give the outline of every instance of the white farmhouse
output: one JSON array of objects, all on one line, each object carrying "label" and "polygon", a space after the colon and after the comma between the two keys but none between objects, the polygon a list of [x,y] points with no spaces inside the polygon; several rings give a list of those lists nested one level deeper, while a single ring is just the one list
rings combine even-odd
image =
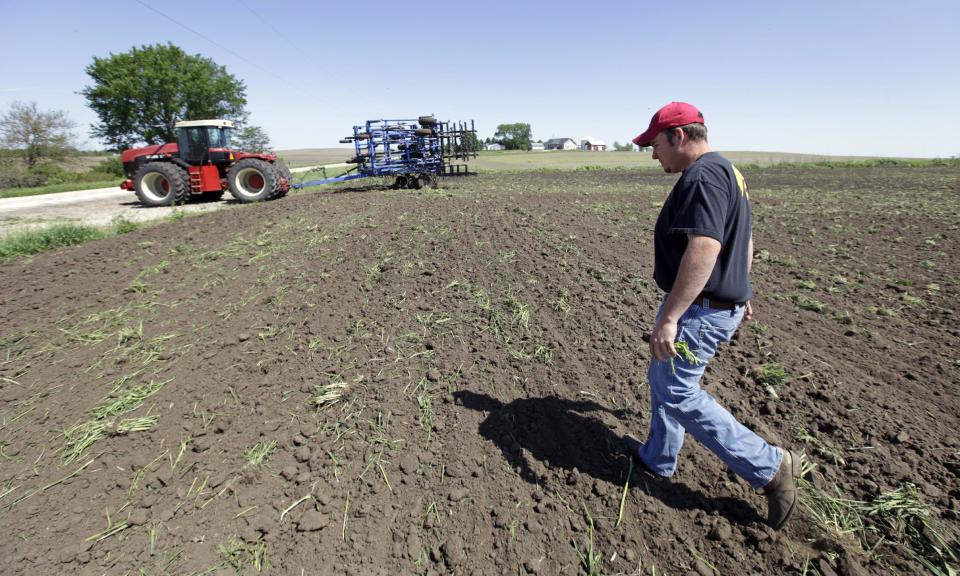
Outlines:
[{"label": "white farmhouse", "polygon": [[545,150],[576,150],[577,146],[576,141],[571,138],[555,138],[547,140],[544,144]]}]

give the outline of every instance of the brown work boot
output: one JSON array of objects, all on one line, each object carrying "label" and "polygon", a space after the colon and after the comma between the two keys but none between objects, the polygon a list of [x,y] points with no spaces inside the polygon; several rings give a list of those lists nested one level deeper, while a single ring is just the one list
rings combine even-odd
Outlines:
[{"label": "brown work boot", "polygon": [[630,456],[637,467],[644,472],[658,478],[664,478],[650,469],[640,456],[640,454],[644,447],[644,443],[634,436],[630,434],[626,434],[621,437],[620,445],[623,451]]},{"label": "brown work boot", "polygon": [[763,488],[763,492],[766,496],[768,504],[768,524],[775,530],[780,530],[790,519],[796,507],[798,497],[796,479],[800,477],[800,462],[798,457],[788,450],[783,449],[783,457],[781,465],[778,471],[771,481]]}]

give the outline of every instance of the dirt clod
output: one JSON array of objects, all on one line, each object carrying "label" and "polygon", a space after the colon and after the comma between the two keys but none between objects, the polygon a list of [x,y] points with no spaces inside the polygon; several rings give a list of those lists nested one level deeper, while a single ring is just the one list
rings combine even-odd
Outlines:
[{"label": "dirt clod", "polygon": [[320,530],[326,527],[329,523],[329,519],[328,515],[316,510],[307,510],[301,517],[297,524],[297,531],[302,532],[311,532]]}]

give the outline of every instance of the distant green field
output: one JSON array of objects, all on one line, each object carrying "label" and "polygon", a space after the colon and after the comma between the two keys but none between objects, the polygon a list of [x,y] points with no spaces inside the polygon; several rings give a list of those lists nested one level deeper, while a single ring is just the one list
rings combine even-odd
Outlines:
[{"label": "distant green field", "polygon": [[333,164],[342,163],[355,156],[353,147],[344,147],[342,148],[324,148],[302,149],[279,150],[275,152],[289,167],[293,168],[307,166]]},{"label": "distant green field", "polygon": [[[478,158],[469,162],[472,169],[482,171],[507,171],[547,169],[572,170],[587,167],[610,168],[659,168],[659,163],[651,158],[651,152],[593,152],[574,150],[566,151],[521,152],[513,151],[480,151]],[[779,164],[806,164],[828,162],[858,162],[877,158],[866,156],[838,156],[769,152],[735,151],[724,151],[723,154],[736,164],[764,166]],[[340,163],[353,156],[353,148],[318,148],[314,149],[281,150],[276,153],[292,167]]]},{"label": "distant green field", "polygon": [[[620,168],[659,168],[659,163],[651,158],[651,152],[596,152],[573,150],[561,151],[524,152],[506,151],[488,151],[480,152],[479,157],[470,163],[476,170],[508,170],[553,169],[569,170],[587,167]],[[723,151],[722,154],[736,164],[766,166],[787,163],[816,163],[829,161],[840,162],[860,161],[872,158],[861,156],[835,156],[766,152]]]}]

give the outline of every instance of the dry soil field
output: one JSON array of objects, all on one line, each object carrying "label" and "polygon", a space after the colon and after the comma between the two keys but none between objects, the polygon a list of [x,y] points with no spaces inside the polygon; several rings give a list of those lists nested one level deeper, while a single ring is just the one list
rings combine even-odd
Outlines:
[{"label": "dry soil field", "polygon": [[660,296],[652,281],[651,228],[673,178],[651,171],[532,172],[451,180],[441,190],[397,191],[354,185],[192,217],[0,265],[0,551],[5,574],[542,574],[919,574],[956,569],[960,463],[958,281],[960,170],[944,168],[770,169],[747,172],[755,214],[755,320],[721,351],[705,377],[705,387],[761,435],[808,455],[802,511],[778,534],[764,527],[765,502],[694,441],[687,442],[677,475],[668,482],[642,474],[617,450],[620,434],[647,432],[646,336]]}]

